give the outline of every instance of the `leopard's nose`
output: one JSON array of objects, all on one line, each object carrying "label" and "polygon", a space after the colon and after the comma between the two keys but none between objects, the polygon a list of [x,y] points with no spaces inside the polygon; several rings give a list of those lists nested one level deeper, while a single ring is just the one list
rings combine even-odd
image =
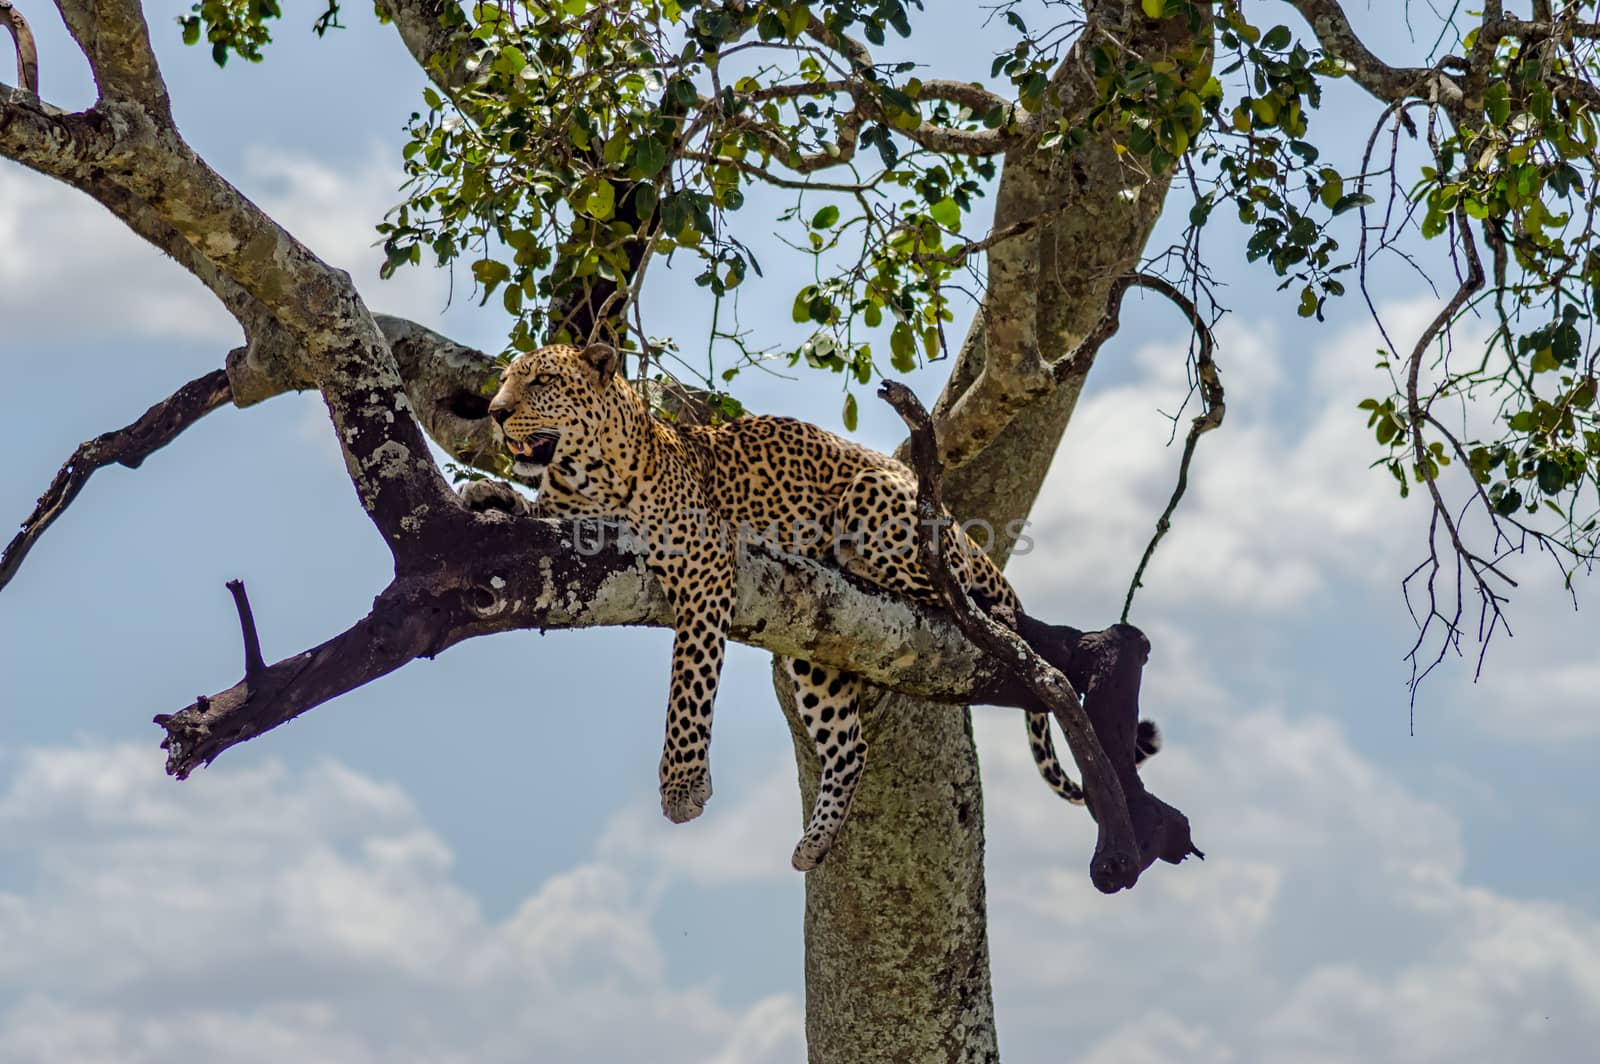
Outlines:
[{"label": "leopard's nose", "polygon": [[503,427],[512,415],[512,410],[505,408],[498,409],[491,407],[489,413],[491,418],[499,425]]}]

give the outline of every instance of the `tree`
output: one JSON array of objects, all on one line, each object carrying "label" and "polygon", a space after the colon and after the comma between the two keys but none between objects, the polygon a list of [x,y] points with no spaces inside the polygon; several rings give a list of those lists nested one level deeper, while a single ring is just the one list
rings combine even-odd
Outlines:
[{"label": "tree", "polygon": [[[1534,4],[1525,20],[1495,5],[1427,66],[1388,66],[1358,39],[1340,3],[1296,0],[1297,26],[1266,26],[1254,8],[1173,0],[999,8],[1018,38],[992,69],[1001,92],[932,78],[873,57],[913,16],[904,3],[564,4],[472,9],[396,0],[379,5],[434,83],[406,150],[414,185],[384,231],[392,267],[468,254],[481,292],[513,314],[509,350],[606,331],[636,347],[641,381],[674,367],[716,413],[737,414],[726,377],[768,356],[761,339],[728,329],[714,338],[736,357],[692,375],[628,313],[669,254],[701,261],[698,283],[716,300],[736,298],[759,268],[734,227],[746,187],[768,183],[812,196],[786,218],[818,263],[816,283],[780,299],[818,330],[793,358],[867,384],[886,362],[897,369],[949,351],[955,367],[935,412],[952,510],[1000,529],[1028,512],[1100,344],[1115,329],[1128,278],[1156,266],[1202,338],[1211,305],[1199,239],[1221,205],[1248,229],[1247,248],[1317,317],[1382,252],[1448,246],[1456,284],[1430,328],[1388,344],[1389,391],[1367,405],[1382,461],[1404,492],[1420,486],[1435,521],[1420,575],[1426,604],[1416,650],[1420,674],[1460,639],[1463,614],[1476,594],[1492,635],[1506,588],[1505,554],[1536,544],[1572,569],[1594,557],[1596,521],[1582,499],[1596,474],[1595,355],[1584,351],[1596,262],[1586,198],[1594,167],[1593,4]],[[230,188],[178,138],[138,6],[118,0],[60,8],[94,69],[102,98],[90,111],[65,115],[37,101],[29,62],[0,97],[0,153],[83,189],[201,278],[238,318],[248,340],[219,372],[182,388],[138,425],[90,443],[66,468],[0,566],[1,581],[99,463],[140,460],[207,411],[312,386],[326,398],[361,504],[395,552],[396,580],[370,616],[325,646],[272,667],[248,654],[245,682],[169,721],[178,772],[277,721],[243,712],[290,672],[302,685],[270,707],[283,717],[457,640],[516,624],[604,624],[663,618],[663,603],[629,560],[575,560],[557,532],[469,519],[432,463],[405,408],[461,463],[499,471],[482,399],[497,365],[403,321],[369,316],[348,282]],[[841,623],[838,661],[895,691],[873,716],[874,761],[843,845],[807,883],[809,1031],[815,1059],[985,1059],[995,1056],[983,916],[981,799],[965,715],[917,697],[998,699],[1015,678],[946,621],[781,561],[754,561],[739,634],[783,654],[817,646],[820,600]],[[1324,81],[1351,77],[1377,101],[1367,158],[1330,166],[1310,130]],[[273,5],[202,4],[181,30],[218,57],[260,58]],[[1181,245],[1151,257],[1149,235],[1173,195],[1192,223]],[[1439,344],[1469,311],[1495,323],[1489,344],[1464,357]],[[958,345],[944,333],[953,293],[968,282],[980,293],[975,326]],[[997,180],[994,231],[963,238],[964,213]],[[1222,415],[1213,366],[1196,357],[1205,408],[1190,442]],[[927,649],[907,668],[876,634],[911,627]],[[518,609],[554,587],[575,607]],[[1342,254],[1338,238],[1356,221],[1358,249]],[[1448,597],[1452,565],[1469,601]],[[804,788],[812,756],[797,744]]]}]

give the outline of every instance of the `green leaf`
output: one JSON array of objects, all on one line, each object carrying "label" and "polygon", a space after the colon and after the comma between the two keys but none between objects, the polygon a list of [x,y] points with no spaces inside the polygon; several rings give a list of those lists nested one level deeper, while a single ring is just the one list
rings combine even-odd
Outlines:
[{"label": "green leaf", "polygon": [[1141,7],[1146,16],[1152,19],[1161,18],[1164,14],[1165,4],[1165,0],[1142,0]]},{"label": "green leaf", "polygon": [[1332,208],[1332,215],[1337,216],[1353,209],[1373,204],[1375,200],[1372,196],[1362,193],[1352,193],[1339,198]]},{"label": "green leaf", "polygon": [[1323,181],[1319,193],[1319,198],[1323,205],[1331,210],[1337,207],[1344,194],[1342,177],[1337,171],[1330,168],[1324,168],[1319,174]]},{"label": "green leaf", "polygon": [[661,142],[652,138],[645,138],[635,142],[633,149],[633,171],[636,176],[646,179],[653,178],[666,164],[666,148]]},{"label": "green leaf", "polygon": [[909,372],[915,368],[915,340],[910,326],[904,322],[899,322],[892,328],[890,340],[892,366],[902,372]]},{"label": "green leaf", "polygon": [[600,178],[595,189],[590,193],[585,202],[585,210],[596,219],[603,221],[608,220],[613,216],[615,209],[615,188],[608,180]]},{"label": "green leaf", "polygon": [[843,420],[845,428],[853,433],[856,429],[858,422],[858,410],[857,401],[852,393],[847,393],[843,409]]},{"label": "green leaf", "polygon": [[959,231],[961,214],[960,207],[954,200],[947,197],[931,205],[928,212],[940,226],[948,230]]},{"label": "green leaf", "polygon": [[815,229],[824,230],[829,228],[837,222],[840,216],[840,211],[838,207],[830,204],[822,208],[815,213],[811,222],[811,227]]},{"label": "green leaf", "polygon": [[488,287],[495,286],[510,279],[511,274],[510,269],[504,263],[491,259],[482,259],[473,263],[471,268],[474,278],[480,283]]},{"label": "green leaf", "polygon": [[656,209],[658,202],[658,194],[653,185],[641,184],[634,192],[634,202],[636,210],[640,218],[648,218]]},{"label": "green leaf", "polygon": [[791,315],[794,323],[802,323],[810,320],[810,304],[816,293],[816,286],[805,286],[798,292],[793,303]]},{"label": "green leaf", "polygon": [[1547,458],[1541,460],[1538,467],[1537,478],[1540,490],[1547,494],[1555,494],[1561,491],[1565,484],[1565,471],[1560,464]]}]

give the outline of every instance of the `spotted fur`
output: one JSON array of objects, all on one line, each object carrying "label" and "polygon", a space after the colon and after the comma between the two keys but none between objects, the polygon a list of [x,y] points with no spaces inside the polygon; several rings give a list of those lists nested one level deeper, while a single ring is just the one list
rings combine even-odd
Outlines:
[{"label": "spotted fur", "polygon": [[[742,536],[806,556],[832,559],[871,583],[928,601],[935,596],[914,555],[915,478],[900,462],[804,422],[782,417],[747,417],[717,426],[678,426],[655,418],[618,372],[618,355],[605,344],[579,349],[558,344],[520,356],[508,367],[490,407],[521,477],[540,486],[532,514],[547,517],[607,517],[625,519],[644,540],[647,564],[659,581],[676,615],[670,692],[660,776],[662,812],[677,823],[699,816],[712,792],[708,761],[712,711],[734,599],[735,562]],[[866,763],[867,745],[859,720],[862,682],[851,673],[793,658],[785,662],[800,714],[822,763],[819,795],[792,862],[803,871],[820,863],[832,847]],[[1016,615],[1017,597],[996,566],[953,524],[943,530],[946,555],[963,586],[1002,617]],[[1043,779],[1063,798],[1081,803],[1084,792],[1063,770],[1053,748],[1046,714],[1027,714],[1030,747]],[[475,481],[464,493],[469,505],[504,504],[508,494]],[[1159,746],[1159,734],[1141,724],[1140,761]]]}]

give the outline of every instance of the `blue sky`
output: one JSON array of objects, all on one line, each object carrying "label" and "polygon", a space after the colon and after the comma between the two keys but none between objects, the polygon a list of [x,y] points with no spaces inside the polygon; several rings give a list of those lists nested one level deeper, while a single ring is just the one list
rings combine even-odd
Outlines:
[{"label": "blue sky", "polygon": [[[683,1061],[753,1064],[801,1060],[801,880],[786,861],[802,821],[787,730],[771,699],[765,654],[736,647],[718,703],[714,801],[701,821],[673,828],[653,797],[669,638],[660,630],[501,635],[419,662],[238,749],[184,785],[165,779],[151,717],[236,680],[241,656],[225,579],[247,579],[269,658],[291,654],[349,625],[386,581],[385,551],[356,505],[321,407],[312,397],[216,413],[136,471],[102,471],[0,599],[0,1060],[134,1062],[187,1054],[211,1061]],[[1600,751],[1600,669],[1591,607],[1575,613],[1544,562],[1523,558],[1512,628],[1475,684],[1470,661],[1451,661],[1422,689],[1411,736],[1402,655],[1413,637],[1398,583],[1419,557],[1425,515],[1379,471],[1356,401],[1377,391],[1375,331],[1353,298],[1319,324],[1302,322],[1221,225],[1206,247],[1232,311],[1219,332],[1229,421],[1204,441],[1189,494],[1132,617],[1153,637],[1144,705],[1166,728],[1170,747],[1147,768],[1153,788],[1189,812],[1208,861],[1155,869],[1134,893],[1102,899],[1083,874],[1093,829],[1035,779],[1014,713],[977,710],[989,832],[989,900],[1001,1049],[1008,1059],[1102,1062],[1579,1059],[1600,1034],[1600,925],[1590,772]],[[74,191],[0,163],[1,513],[20,519],[72,447],[220,363],[238,330],[197,284]],[[447,278],[417,271],[380,284],[371,228],[395,197],[401,128],[421,85],[393,34],[352,8],[349,30],[315,42],[296,10],[262,65],[217,69],[166,20],[185,5],[149,5],[181,129],[211,162],[327,259],[352,271],[374,307],[414,316],[465,342],[497,348],[504,319],[463,299],[446,310]],[[1176,468],[1163,415],[1184,397],[1182,323],[1165,306],[1131,300],[1127,325],[1103,353],[1032,518],[1036,547],[1009,570],[1031,613],[1084,626],[1110,623]],[[739,380],[747,404],[839,426],[837,381]],[[69,107],[91,101],[86,71],[48,10],[34,11],[46,97]],[[687,277],[660,274],[646,324],[695,348],[706,320]],[[944,70],[986,65],[972,26],[928,15],[919,53]],[[744,293],[744,321],[782,333],[798,266],[763,254],[770,282]],[[1383,311],[1403,332],[1436,309],[1422,283],[1398,271],[1382,275]],[[1374,111],[1358,95],[1336,92],[1320,117],[1347,164]],[[893,415],[865,401],[860,437],[883,448],[899,439]],[[1369,16],[1367,26],[1398,58],[1421,48]],[[757,235],[782,201],[754,195],[743,217]],[[943,368],[913,378],[931,401]]]}]

